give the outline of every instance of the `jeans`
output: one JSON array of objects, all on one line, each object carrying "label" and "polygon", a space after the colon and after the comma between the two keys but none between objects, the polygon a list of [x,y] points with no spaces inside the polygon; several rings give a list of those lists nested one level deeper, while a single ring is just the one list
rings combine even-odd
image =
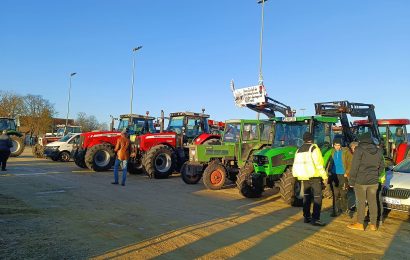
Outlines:
[{"label": "jeans", "polygon": [[370,215],[370,224],[377,225],[378,211],[377,196],[378,184],[368,185],[364,185],[356,184],[354,187],[356,197],[357,201],[357,223],[364,224],[366,201],[367,201],[369,209]]},{"label": "jeans", "polygon": [[114,182],[118,183],[118,170],[120,165],[121,165],[122,171],[122,184],[125,184],[127,173],[127,160],[122,160],[116,159],[114,166]]},{"label": "jeans", "polygon": [[333,174],[331,180],[331,188],[333,195],[333,212],[336,214],[340,212],[346,212],[348,208],[347,193],[348,192],[347,187],[347,181],[346,176],[345,178],[343,174]]},{"label": "jeans", "polygon": [[1,169],[4,170],[6,169],[6,164],[9,157],[11,153],[10,151],[0,151],[0,161]]},{"label": "jeans", "polygon": [[[312,218],[312,221],[315,221],[320,220],[320,216],[322,204],[322,191],[321,178],[312,178],[309,180],[302,181],[303,183],[304,196],[303,201],[303,216],[307,219]],[[311,216],[311,210],[312,198],[313,200],[313,212]]]}]

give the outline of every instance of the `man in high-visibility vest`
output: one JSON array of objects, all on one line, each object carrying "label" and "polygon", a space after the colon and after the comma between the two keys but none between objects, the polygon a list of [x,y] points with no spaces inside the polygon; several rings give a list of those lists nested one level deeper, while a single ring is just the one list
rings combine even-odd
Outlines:
[{"label": "man in high-visibility vest", "polygon": [[[325,224],[320,220],[320,216],[322,204],[322,182],[327,180],[328,176],[324,168],[324,162],[322,154],[319,147],[313,143],[313,137],[311,133],[307,132],[303,136],[304,143],[296,152],[292,171],[294,177],[301,181],[304,193],[303,204],[303,214],[305,223],[310,223],[315,226],[324,226]],[[311,213],[312,196],[313,198],[313,213]]]}]

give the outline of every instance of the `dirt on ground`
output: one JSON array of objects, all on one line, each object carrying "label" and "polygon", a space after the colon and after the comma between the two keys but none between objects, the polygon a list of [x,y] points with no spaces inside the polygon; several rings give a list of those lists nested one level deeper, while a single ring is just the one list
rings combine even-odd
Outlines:
[{"label": "dirt on ground", "polygon": [[242,197],[233,185],[218,191],[206,190],[202,183],[195,185],[186,185],[178,175],[162,180],[149,179],[142,175],[128,175],[126,186],[112,185],[113,177],[112,171],[97,173],[76,167],[73,162],[65,163],[33,158],[28,147],[23,155],[9,160],[8,171],[0,176],[0,259],[83,259],[87,258],[106,259],[118,258],[137,259],[224,259],[228,258],[247,259],[386,259],[405,259],[410,257],[410,222],[407,214],[391,213],[377,232],[348,230],[345,226],[353,221],[347,214],[336,218],[330,218],[331,200],[325,200],[321,219],[328,224],[324,227],[317,227],[303,223],[301,208],[290,207],[282,202],[276,190],[269,190],[261,199],[247,199]]}]

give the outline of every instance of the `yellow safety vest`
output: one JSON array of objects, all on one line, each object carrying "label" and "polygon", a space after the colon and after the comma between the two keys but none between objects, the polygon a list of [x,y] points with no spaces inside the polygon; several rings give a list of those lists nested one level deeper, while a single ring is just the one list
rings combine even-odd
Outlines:
[{"label": "yellow safety vest", "polygon": [[[319,148],[316,144],[312,144],[307,152],[301,152],[297,151],[295,155],[292,171],[293,176],[299,180],[308,180],[313,177],[320,177],[323,179],[327,179],[328,177],[323,165],[324,165],[324,162],[322,154]],[[317,148],[312,151],[313,147]]]}]

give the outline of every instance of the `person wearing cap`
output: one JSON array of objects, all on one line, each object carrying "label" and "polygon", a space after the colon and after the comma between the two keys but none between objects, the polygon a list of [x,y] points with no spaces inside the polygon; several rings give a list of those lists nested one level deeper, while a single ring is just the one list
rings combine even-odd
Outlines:
[{"label": "person wearing cap", "polygon": [[129,147],[130,149],[130,141],[127,134],[126,130],[122,130],[120,138],[117,141],[114,152],[115,151],[117,153],[117,157],[115,161],[114,168],[114,182],[111,183],[114,184],[119,184],[118,179],[119,179],[118,174],[119,167],[121,164],[122,172],[122,180],[121,185],[125,187],[125,183],[127,174],[127,163],[130,156]]},{"label": "person wearing cap", "polygon": [[[304,193],[303,204],[303,214],[305,223],[310,223],[315,226],[323,226],[325,225],[320,219],[322,203],[322,181],[326,181],[328,177],[324,167],[324,162],[322,154],[318,146],[313,143],[313,137],[311,133],[307,132],[303,135],[304,144],[296,151],[292,171],[294,177],[299,181],[301,181]],[[311,213],[312,196],[313,198],[313,212]]]},{"label": "person wearing cap", "polygon": [[10,148],[13,147],[12,141],[8,135],[6,130],[3,130],[1,135],[0,136],[0,159],[1,171],[6,171],[6,164],[11,152]]},{"label": "person wearing cap", "polygon": [[370,220],[369,229],[373,231],[377,231],[378,204],[377,206],[377,192],[379,184],[379,176],[383,173],[384,169],[383,151],[374,143],[370,133],[366,133],[359,137],[359,144],[355,150],[353,157],[350,173],[348,180],[350,186],[355,188],[354,189],[357,201],[357,222],[348,225],[347,228],[358,230],[364,230],[365,207],[367,200],[370,214]]},{"label": "person wearing cap", "polygon": [[347,178],[349,175],[351,165],[352,155],[349,148],[341,146],[342,140],[339,138],[335,138],[333,142],[333,148],[331,152],[331,155],[327,169],[329,177],[329,183],[332,191],[333,199],[333,210],[331,216],[335,217],[343,213],[347,213],[348,211],[347,193],[348,189],[348,183]]}]

